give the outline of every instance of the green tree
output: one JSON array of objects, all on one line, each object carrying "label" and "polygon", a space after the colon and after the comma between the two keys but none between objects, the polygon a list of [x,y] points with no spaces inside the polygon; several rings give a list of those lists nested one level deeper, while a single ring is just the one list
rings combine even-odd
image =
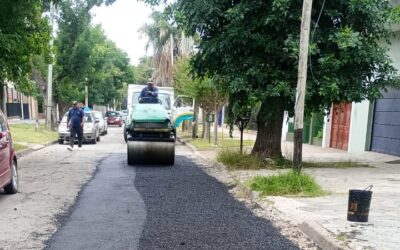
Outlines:
[{"label": "green tree", "polygon": [[130,64],[129,59],[126,53],[117,48],[113,41],[108,40],[100,26],[96,26],[88,30],[91,34],[91,38],[87,37],[84,38],[86,42],[90,41],[92,49],[90,53],[88,65],[89,65],[89,69],[86,78],[87,83],[89,87],[89,97],[90,103],[102,104],[103,105],[111,103],[115,98],[118,103],[122,102],[119,90],[124,87],[123,83],[134,81],[134,75],[133,70]]},{"label": "green tree", "polygon": [[47,54],[48,50],[48,44],[50,37],[50,27],[47,19],[44,14],[49,1],[23,0],[4,0],[0,2],[0,82],[7,80],[12,81],[19,90],[26,94],[29,94],[36,90],[35,84],[31,80],[32,60],[35,55]]},{"label": "green tree", "polygon": [[[177,0],[178,19],[189,35],[200,35],[199,51],[193,58],[192,63],[197,74],[201,76],[219,76],[221,87],[229,91],[231,97],[237,97],[243,93],[247,96],[255,97],[261,104],[257,118],[258,134],[252,153],[267,157],[282,157],[281,148],[281,134],[284,112],[286,110],[293,114],[297,76],[299,33],[302,5],[302,0],[233,1],[229,0],[213,1]],[[322,1],[314,3],[312,15],[312,25],[313,35],[310,48],[310,65],[307,85],[306,108],[308,112],[329,108],[332,102],[347,101],[359,102],[364,99],[372,100],[380,95],[380,91],[387,86],[398,86],[397,73],[387,53],[387,49],[380,45],[388,40],[392,34],[390,23],[392,8],[388,0],[376,0],[354,1],[340,0],[338,1],[326,1],[322,10]],[[237,98],[231,98],[231,104],[236,102]]]},{"label": "green tree", "polygon": [[61,115],[68,107],[72,100],[84,100],[84,87],[88,84],[89,92],[89,102],[92,104],[109,104],[115,100],[122,102],[119,90],[123,87],[123,82],[129,82],[133,80],[133,71],[126,53],[117,48],[115,44],[107,38],[100,26],[91,26],[91,16],[90,11],[93,6],[101,4],[103,2],[109,3],[113,1],[87,1],[77,0],[73,1],[65,1],[60,4],[60,16],[58,21],[59,31],[55,42],[56,48],[55,87],[55,99],[59,104]]},{"label": "green tree", "polygon": [[[207,133],[205,117],[213,111],[215,114],[215,120],[218,121],[218,111],[227,103],[227,93],[218,89],[217,79],[208,78],[206,77],[202,79],[194,77],[192,73],[192,68],[189,62],[189,58],[183,58],[178,61],[175,71],[174,78],[174,84],[175,90],[178,94],[182,94],[191,97],[195,100],[195,117],[198,118],[198,107],[201,107],[203,111],[203,130],[202,137],[207,138]],[[217,144],[217,122],[215,122],[214,133],[214,143]],[[195,132],[192,138],[196,138],[198,122],[196,122],[194,130]]]}]

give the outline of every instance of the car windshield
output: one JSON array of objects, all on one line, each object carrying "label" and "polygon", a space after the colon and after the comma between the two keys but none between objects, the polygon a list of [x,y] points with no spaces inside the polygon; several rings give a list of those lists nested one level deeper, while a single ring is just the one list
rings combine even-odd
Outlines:
[{"label": "car windshield", "polygon": [[[89,122],[89,123],[93,122],[93,118],[91,114],[92,113],[89,113],[85,112],[85,122]],[[66,123],[68,118],[68,113],[69,112],[65,113],[61,121],[61,123]]]},{"label": "car windshield", "polygon": [[102,120],[103,118],[102,114],[99,112],[93,112],[93,116],[94,115],[96,119],[98,119]]},{"label": "car windshield", "polygon": [[106,114],[107,117],[118,117],[119,115],[119,113],[115,111],[108,111]]},{"label": "car windshield", "polygon": [[66,123],[68,118],[68,113],[69,112],[65,113],[61,121],[61,123]]},{"label": "car windshield", "polygon": [[[159,93],[158,95],[158,99],[161,100],[162,104],[162,105],[166,110],[170,110],[171,109],[170,94],[164,93]],[[132,101],[133,105],[135,105],[139,103],[138,99],[139,101],[140,92],[134,92],[133,94]]]},{"label": "car windshield", "polygon": [[92,123],[93,122],[93,118],[91,114],[92,113],[86,113],[85,111],[85,122]]}]

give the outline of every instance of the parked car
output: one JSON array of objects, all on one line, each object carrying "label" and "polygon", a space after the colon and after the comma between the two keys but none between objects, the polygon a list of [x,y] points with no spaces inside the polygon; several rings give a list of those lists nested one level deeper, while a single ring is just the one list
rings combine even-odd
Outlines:
[{"label": "parked car", "polygon": [[123,120],[119,112],[115,111],[107,111],[106,114],[107,121],[107,125],[118,125],[120,127],[124,124]]},{"label": "parked car", "polygon": [[4,114],[0,110],[0,188],[4,188],[4,191],[8,194],[14,194],[18,192],[19,185],[19,181],[17,167],[17,160],[14,149],[12,141],[11,134],[7,121],[7,119]]},{"label": "parked car", "polygon": [[[89,112],[84,112],[85,114],[85,122],[83,134],[83,138],[84,142],[90,142],[93,144],[95,144],[100,141],[100,137],[99,122],[95,120],[95,119],[91,111]],[[58,130],[59,138],[58,140],[59,144],[64,144],[64,141],[70,141],[70,132],[68,127],[67,126],[68,112],[66,112],[63,117],[60,123]],[[77,138],[74,139],[77,140]]]},{"label": "parked car", "polygon": [[99,130],[101,135],[104,135],[108,133],[107,129],[108,129],[106,120],[105,119],[102,112],[98,111],[92,111],[93,115],[94,115],[95,119],[99,121],[98,126],[99,124]]},{"label": "parked car", "polygon": [[121,112],[124,123],[125,122],[127,118],[128,114],[128,110],[122,110]]}]

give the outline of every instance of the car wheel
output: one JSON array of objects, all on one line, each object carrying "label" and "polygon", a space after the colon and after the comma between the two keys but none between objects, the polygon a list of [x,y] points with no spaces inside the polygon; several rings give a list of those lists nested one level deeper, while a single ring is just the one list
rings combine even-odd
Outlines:
[{"label": "car wheel", "polygon": [[100,142],[100,133],[96,139],[97,142]]},{"label": "car wheel", "polygon": [[108,130],[107,131],[106,129],[105,134],[108,134]]},{"label": "car wheel", "polygon": [[93,138],[91,142],[93,143],[91,144],[97,144],[97,139],[95,138],[94,139]]},{"label": "car wheel", "polygon": [[120,122],[119,127],[122,127],[122,124]]},{"label": "car wheel", "polygon": [[12,163],[12,177],[11,181],[8,185],[4,187],[4,191],[8,194],[14,194],[18,192],[19,182],[17,167],[17,164],[15,160],[13,160]]},{"label": "car wheel", "polygon": [[58,142],[59,144],[63,145],[64,144],[64,140],[63,139],[59,139]]}]

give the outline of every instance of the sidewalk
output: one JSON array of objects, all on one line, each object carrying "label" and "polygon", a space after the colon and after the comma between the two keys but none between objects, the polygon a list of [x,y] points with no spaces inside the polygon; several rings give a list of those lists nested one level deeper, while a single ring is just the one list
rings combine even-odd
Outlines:
[{"label": "sidewalk", "polygon": [[[318,234],[318,237],[323,238],[321,242],[317,241],[321,246],[325,241],[334,245],[325,245],[324,249],[331,248],[335,245],[342,248],[359,249],[398,249],[400,245],[400,238],[396,237],[400,234],[400,158],[388,155],[369,152],[354,154],[339,150],[303,144],[303,159],[310,161],[352,161],[369,163],[374,168],[324,169],[304,169],[305,172],[315,177],[316,181],[330,194],[323,197],[314,198],[258,197],[257,193],[252,192],[259,205],[267,210],[272,206],[285,214],[308,235]],[[370,211],[368,223],[360,223],[348,222],[346,218],[347,212],[348,193],[349,189],[363,189],[370,185],[374,185]],[[258,175],[268,175],[277,174],[279,170],[253,170],[249,171],[230,171],[242,185],[249,179]],[[199,154],[214,162],[217,154],[216,150],[201,150]],[[293,142],[282,142],[282,150],[285,155],[291,155]],[[245,133],[245,139],[253,138],[255,134]]]},{"label": "sidewalk", "polygon": [[[34,119],[22,119],[24,120],[18,119],[8,119],[8,122],[10,125],[15,124],[35,124],[36,122],[36,120]],[[43,119],[39,119],[39,124],[45,124],[45,120]]]}]

